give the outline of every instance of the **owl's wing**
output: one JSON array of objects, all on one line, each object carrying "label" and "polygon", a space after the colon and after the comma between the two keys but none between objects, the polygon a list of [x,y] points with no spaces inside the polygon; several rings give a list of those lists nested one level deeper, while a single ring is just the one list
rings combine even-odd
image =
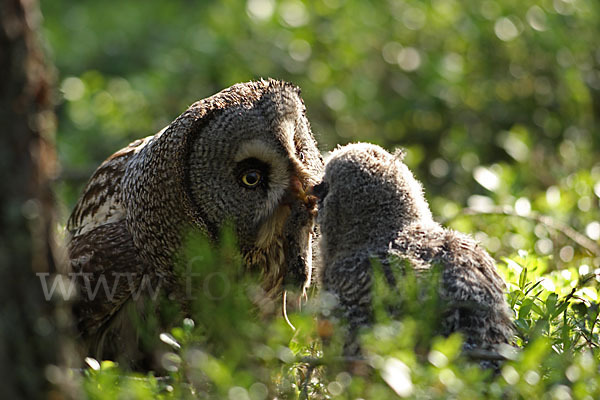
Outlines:
[{"label": "owl's wing", "polygon": [[98,167],[88,182],[67,223],[67,230],[71,238],[75,238],[105,224],[121,221],[125,219],[125,211],[122,200],[121,183],[128,163],[132,156],[147,144],[153,136],[137,140],[112,155]]},{"label": "owl's wing", "polygon": [[486,344],[508,343],[512,342],[513,325],[510,311],[504,297],[505,283],[496,270],[494,261],[491,256],[470,237],[461,233],[447,230],[444,248],[441,254],[444,266],[443,279],[443,296],[450,301],[450,308],[446,322],[450,331],[459,330],[465,333],[467,342],[471,341],[475,344]]},{"label": "owl's wing", "polygon": [[415,226],[410,230],[401,234],[394,244],[395,248],[417,268],[429,269],[434,264],[442,266],[441,282],[439,296],[447,303],[444,315],[444,332],[447,334],[458,331],[464,333],[466,342],[477,345],[486,344],[508,343],[512,341],[513,326],[509,309],[504,298],[505,285],[503,280],[497,272],[493,258],[469,236],[452,230],[440,228],[432,229]]},{"label": "owl's wing", "polygon": [[122,197],[122,182],[128,162],[135,153],[148,142],[149,138],[134,142],[109,157],[95,172],[88,183],[67,224],[69,239],[68,249],[73,276],[76,280],[80,296],[74,307],[80,330],[84,336],[91,336],[99,331],[123,305],[139,285],[144,268],[126,225],[126,211]]},{"label": "owl's wing", "polygon": [[[474,292],[470,296],[480,296],[481,303],[491,303],[501,301],[504,295],[505,283],[496,270],[494,261],[490,255],[474,240],[470,237],[455,231],[447,230],[443,248],[441,255],[448,273],[452,275],[456,282],[455,290],[460,293],[462,290]],[[458,294],[455,296],[459,297],[462,295]],[[460,287],[462,283],[465,287]]]}]

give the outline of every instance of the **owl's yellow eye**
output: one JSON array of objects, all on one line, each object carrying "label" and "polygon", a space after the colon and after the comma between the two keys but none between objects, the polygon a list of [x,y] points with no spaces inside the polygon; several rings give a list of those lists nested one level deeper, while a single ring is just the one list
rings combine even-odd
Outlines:
[{"label": "owl's yellow eye", "polygon": [[241,176],[241,180],[243,184],[249,187],[254,187],[260,183],[262,177],[260,172],[256,170],[252,170],[247,172],[246,172]]}]

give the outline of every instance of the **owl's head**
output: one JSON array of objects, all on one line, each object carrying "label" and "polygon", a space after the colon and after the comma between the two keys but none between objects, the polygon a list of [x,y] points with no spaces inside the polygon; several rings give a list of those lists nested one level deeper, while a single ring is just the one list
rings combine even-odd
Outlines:
[{"label": "owl's head", "polygon": [[235,227],[240,248],[247,263],[263,271],[265,281],[263,286],[269,291],[280,289],[282,282],[301,286],[309,280],[312,258],[310,250],[316,202],[307,193],[322,175],[323,162],[305,114],[305,109],[298,87],[279,81],[265,80],[235,85],[192,106],[190,110],[202,113],[195,121],[189,138],[188,153],[184,161],[185,184],[195,219],[211,236],[216,237],[224,223],[229,222]]},{"label": "owl's head", "polygon": [[424,197],[422,187],[405,164],[401,160],[401,155],[392,155],[379,146],[363,143],[357,143],[341,147],[333,151],[327,159],[324,177],[321,183],[315,187],[314,192],[319,199],[318,221],[325,241],[324,251],[331,254],[335,253],[352,252],[359,248],[380,248],[387,245],[402,228],[416,222],[428,224],[433,222],[431,213]]}]

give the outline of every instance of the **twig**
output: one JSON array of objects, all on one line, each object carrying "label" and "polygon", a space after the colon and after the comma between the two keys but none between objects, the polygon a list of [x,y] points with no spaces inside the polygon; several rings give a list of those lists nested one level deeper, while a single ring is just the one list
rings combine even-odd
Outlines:
[{"label": "twig", "polygon": [[325,364],[325,363],[324,359],[320,357],[316,357],[304,356],[297,360],[296,362],[303,363],[305,363],[311,366],[319,366]]},{"label": "twig", "polygon": [[[145,381],[151,378],[159,382],[166,383],[173,381],[173,378],[170,376],[134,376],[126,375],[127,371],[123,371],[119,375],[119,379],[122,379],[132,381]],[[73,372],[82,375],[89,371],[94,371],[93,369],[87,368],[69,368]]]},{"label": "twig", "polygon": [[557,232],[562,234],[595,256],[600,257],[600,245],[566,224],[558,221],[549,216],[533,212],[526,214],[518,214],[510,207],[497,206],[489,208],[483,211],[470,208],[463,209],[462,212],[451,217],[443,222],[448,222],[464,215],[498,215],[523,218],[540,223]]},{"label": "twig", "polygon": [[[594,343],[593,340],[588,337],[584,329],[577,325],[576,326],[576,327],[581,335],[583,337],[590,347],[593,347],[597,348],[599,347],[598,344]],[[590,332],[591,333],[593,334],[594,333]]]},{"label": "twig", "polygon": [[345,357],[343,356],[326,358],[322,357],[315,357],[305,356],[296,360],[295,362],[300,363],[304,363],[309,365],[315,367],[328,364],[330,362],[365,362],[369,360],[359,357]]},{"label": "twig", "polygon": [[316,366],[309,364],[306,375],[305,379],[302,386],[302,391],[300,395],[300,399],[305,400],[309,399],[308,394],[308,388],[310,381],[312,378],[312,374]]},{"label": "twig", "polygon": [[487,361],[504,361],[508,358],[496,352],[492,351],[485,350],[479,349],[464,351],[465,356],[469,358],[474,360]]}]

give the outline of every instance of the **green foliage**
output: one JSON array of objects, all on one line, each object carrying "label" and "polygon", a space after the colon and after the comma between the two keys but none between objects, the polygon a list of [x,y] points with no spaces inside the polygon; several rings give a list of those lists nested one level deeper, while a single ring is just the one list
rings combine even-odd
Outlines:
[{"label": "green foliage", "polygon": [[[596,156],[600,147],[596,127],[600,94],[600,50],[596,39],[600,33],[600,8],[596,2],[553,0],[516,1],[394,0],[378,2],[351,0],[303,1],[299,0],[189,1],[148,2],[141,6],[137,0],[123,0],[110,5],[92,1],[55,0],[42,2],[45,37],[59,71],[59,151],[65,171],[67,200],[71,205],[77,193],[75,189],[104,158],[129,141],[157,132],[193,102],[237,82],[269,76],[292,81],[302,88],[311,122],[324,151],[353,140],[367,140],[389,147],[406,146],[409,165],[419,172],[439,213],[449,218],[447,200],[463,205],[472,194],[483,195],[498,204],[512,205],[521,196],[535,201],[551,185],[565,192],[582,168],[597,182],[600,168]],[[581,213],[597,208],[597,198],[589,190],[580,208]],[[573,208],[572,199],[561,199],[561,206]],[[479,167],[492,171],[487,176]]]},{"label": "green foliage", "polygon": [[334,344],[323,349],[316,316],[321,305],[317,296],[313,295],[303,311],[289,314],[295,331],[280,316],[266,315],[265,310],[275,314],[279,312],[258,301],[261,289],[257,285],[258,277],[243,268],[231,234],[226,234],[219,246],[210,245],[205,239],[194,237],[189,242],[187,258],[193,260],[189,267],[193,319],[185,319],[159,338],[170,347],[160,358],[164,376],[131,374],[120,370],[114,363],[106,361],[85,372],[84,389],[89,398],[229,398],[233,399],[300,398],[393,398],[397,397],[441,399],[454,398],[597,398],[600,394],[600,335],[597,273],[580,273],[581,265],[572,262],[566,270],[549,272],[546,259],[522,252],[504,260],[498,268],[507,281],[509,305],[514,312],[517,332],[515,349],[506,349],[500,353],[508,359],[500,365],[499,373],[480,368],[478,363],[461,352],[462,340],[458,334],[445,338],[434,335],[440,305],[435,295],[436,277],[417,277],[406,268],[406,278],[398,282],[398,291],[390,290],[379,267],[375,266],[376,275],[375,294],[376,325],[362,336],[368,356],[366,361],[352,366],[340,358],[342,333],[338,327],[334,328]]},{"label": "green foliage", "polygon": [[[302,88],[313,129],[324,151],[349,141],[371,141],[389,148],[400,146],[407,148],[407,162],[423,181],[434,213],[449,221],[452,227],[473,233],[491,251],[505,257],[524,247],[538,254],[553,257],[552,269],[576,259],[593,269],[600,266],[599,256],[600,138],[597,127],[600,98],[600,48],[595,38],[600,35],[600,8],[597,3],[580,0],[537,0],[524,3],[511,0],[465,1],[446,0],[365,2],[361,0],[330,0],[319,2],[292,0],[262,0],[207,2],[176,0],[139,5],[136,0],[123,0],[110,6],[89,0],[55,0],[41,2],[47,46],[59,72],[58,116],[58,147],[63,173],[57,187],[67,215],[94,168],[111,153],[135,139],[156,133],[193,102],[237,82],[269,76],[292,81]],[[528,218],[531,212],[540,212],[586,235],[597,243],[595,256],[549,225]],[[460,212],[466,205],[479,211],[507,210],[520,217],[461,218]]]},{"label": "green foliage", "polygon": [[199,276],[192,281],[194,321],[180,322],[169,334],[177,344],[163,359],[168,377],[129,376],[110,363],[86,372],[85,391],[91,398],[204,397],[244,399],[313,397],[390,398],[397,394],[417,398],[600,398],[599,366],[598,287],[600,260],[600,175],[598,121],[600,106],[600,4],[581,0],[390,1],[334,0],[317,1],[283,0],[143,2],[128,0],[112,2],[54,0],[41,2],[47,48],[58,68],[58,148],[63,170],[57,189],[67,214],[94,168],[107,156],[130,141],[157,132],[193,102],[237,82],[269,76],[292,81],[301,87],[313,129],[324,151],[353,140],[371,141],[389,148],[400,146],[407,148],[407,162],[424,183],[433,212],[453,228],[471,233],[500,262],[499,269],[508,282],[508,299],[515,314],[519,349],[494,377],[460,355],[460,337],[432,338],[427,334],[429,313],[423,313],[415,291],[400,307],[399,318],[385,317],[394,300],[382,284],[377,325],[365,338],[372,373],[366,376],[347,374],[344,363],[322,352],[314,317],[320,306],[309,304],[302,313],[289,316],[297,329],[294,333],[281,318],[267,318],[253,300],[260,291],[253,276],[244,274],[230,241],[217,249],[196,240],[190,248],[191,271]]}]

